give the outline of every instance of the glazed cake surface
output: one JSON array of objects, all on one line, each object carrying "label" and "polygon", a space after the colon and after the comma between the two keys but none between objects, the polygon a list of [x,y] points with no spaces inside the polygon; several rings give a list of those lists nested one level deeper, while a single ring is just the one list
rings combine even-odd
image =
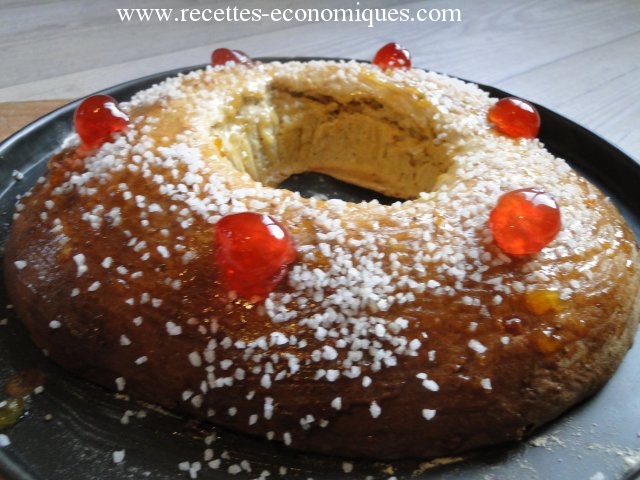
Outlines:
[{"label": "glazed cake surface", "polygon": [[[638,319],[640,274],[636,241],[622,217],[603,194],[535,140],[513,139],[496,132],[486,117],[495,101],[473,84],[417,69],[387,71],[359,62],[311,61],[208,68],[168,79],[120,105],[132,121],[127,131],[94,151],[81,148],[74,137],[50,162],[48,174],[19,202],[5,253],[5,275],[12,300],[36,342],[56,362],[87,379],[171,409],[191,413],[217,424],[282,442],[297,449],[330,454],[384,459],[446,455],[521,438],[596,391],[613,373],[633,341]],[[246,298],[227,288],[216,260],[215,226],[224,216],[247,211],[267,214],[284,225],[295,241],[296,259],[279,285],[265,299]],[[496,246],[486,220],[501,194],[520,188],[536,188],[552,194],[560,207],[563,229],[539,254],[510,257]],[[304,197],[276,185],[294,173],[317,171],[403,200],[390,205]]]}]

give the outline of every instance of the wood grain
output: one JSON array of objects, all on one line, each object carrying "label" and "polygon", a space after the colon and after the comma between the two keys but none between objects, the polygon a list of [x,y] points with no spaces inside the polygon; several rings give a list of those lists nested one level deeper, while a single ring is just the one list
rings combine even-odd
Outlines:
[{"label": "wood grain", "polygon": [[0,104],[0,141],[14,133],[38,118],[52,111],[68,102],[67,100],[44,100],[41,101],[5,102]]}]

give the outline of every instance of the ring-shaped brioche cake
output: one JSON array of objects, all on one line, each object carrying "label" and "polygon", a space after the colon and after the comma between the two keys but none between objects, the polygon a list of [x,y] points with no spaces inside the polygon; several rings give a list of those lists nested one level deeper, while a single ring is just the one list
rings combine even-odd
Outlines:
[{"label": "ring-shaped brioche cake", "polygon": [[[619,213],[605,196],[535,139],[512,138],[497,131],[486,114],[497,101],[473,84],[417,69],[386,69],[353,61],[291,61],[209,67],[165,80],[119,106],[130,118],[129,128],[94,150],[80,146],[76,136],[50,161],[48,173],[19,202],[5,253],[6,284],[12,301],[36,342],[54,361],[81,376],[115,390],[246,433],[266,437],[304,451],[382,459],[442,456],[521,438],[596,391],[610,377],[632,343],[639,314],[638,289],[640,274],[636,241]],[[219,263],[218,221],[240,212],[252,212],[277,221],[295,244],[295,256],[263,298],[247,298],[228,286]],[[510,255],[497,246],[487,220],[503,193],[533,187],[552,196],[560,209],[562,226],[556,237],[536,254]],[[353,203],[337,199],[307,198],[276,185],[291,175],[312,170],[404,200],[386,206],[376,201]]]}]

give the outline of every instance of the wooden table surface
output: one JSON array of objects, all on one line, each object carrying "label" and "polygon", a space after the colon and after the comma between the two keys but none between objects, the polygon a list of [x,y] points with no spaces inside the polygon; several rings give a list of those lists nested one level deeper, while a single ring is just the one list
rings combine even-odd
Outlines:
[{"label": "wooden table surface", "polygon": [[[518,0],[508,1],[490,0],[363,0],[346,2],[342,0],[244,0],[236,4],[215,0],[203,1],[153,0],[84,2],[80,0],[7,0],[0,2],[0,103],[0,137],[4,137],[29,121],[61,103],[60,99],[77,98],[106,87],[148,74],[207,62],[213,48],[224,46],[241,49],[253,56],[322,56],[370,59],[378,47],[389,41],[398,41],[412,51],[414,64],[494,86],[539,103],[591,129],[638,160],[640,151],[640,0]],[[337,8],[350,9],[354,20],[360,17],[361,22],[325,21],[315,22],[278,19],[278,9],[283,16],[286,8],[298,9],[299,18],[313,9],[333,17]],[[172,9],[171,20],[121,21],[117,8]],[[262,9],[259,21],[240,21],[241,9]],[[414,21],[390,21],[393,9],[412,17]],[[206,21],[216,8],[223,10],[224,18]],[[429,14],[440,21],[418,21],[418,15],[425,17]],[[186,7],[200,11],[181,12]],[[380,18],[384,8],[388,19]]]}]

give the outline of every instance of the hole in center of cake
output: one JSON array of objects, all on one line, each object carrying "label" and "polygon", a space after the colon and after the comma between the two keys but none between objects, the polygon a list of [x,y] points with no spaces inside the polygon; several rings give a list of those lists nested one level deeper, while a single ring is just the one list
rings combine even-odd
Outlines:
[{"label": "hole in center of cake", "polygon": [[321,173],[354,186],[353,190],[360,196],[363,192],[358,187],[379,193],[372,196],[365,194],[364,199],[376,198],[385,203],[399,199],[414,199],[422,192],[428,192],[434,189],[440,176],[448,171],[452,163],[443,146],[435,140],[434,128],[429,120],[431,113],[427,105],[411,98],[411,93],[398,88],[377,96],[357,90],[345,97],[336,91],[331,95],[320,92],[296,92],[283,88],[274,88],[271,93],[271,100],[278,122],[275,131],[277,157],[269,170],[288,176],[310,172]]},{"label": "hole in center of cake", "polygon": [[385,195],[373,190],[348,183],[323,174],[311,172],[292,175],[278,185],[278,188],[283,188],[297,192],[306,198],[317,198],[322,200],[337,199],[355,203],[364,202],[375,200],[384,205],[388,205],[404,199]]},{"label": "hole in center of cake", "polygon": [[[290,84],[281,79],[273,81],[262,95],[245,95],[221,131],[221,149],[234,167],[267,186],[296,190],[307,196],[317,195],[356,201],[377,199],[382,203],[415,199],[423,192],[433,191],[437,186],[439,178],[453,166],[451,155],[434,120],[435,108],[411,88],[385,84],[380,88],[364,88],[359,84],[325,82],[317,86]],[[334,180],[346,183],[352,187],[345,188]],[[311,174],[327,175],[331,178],[315,176]],[[303,173],[302,182],[296,182]],[[329,190],[322,190],[329,183]]]}]

